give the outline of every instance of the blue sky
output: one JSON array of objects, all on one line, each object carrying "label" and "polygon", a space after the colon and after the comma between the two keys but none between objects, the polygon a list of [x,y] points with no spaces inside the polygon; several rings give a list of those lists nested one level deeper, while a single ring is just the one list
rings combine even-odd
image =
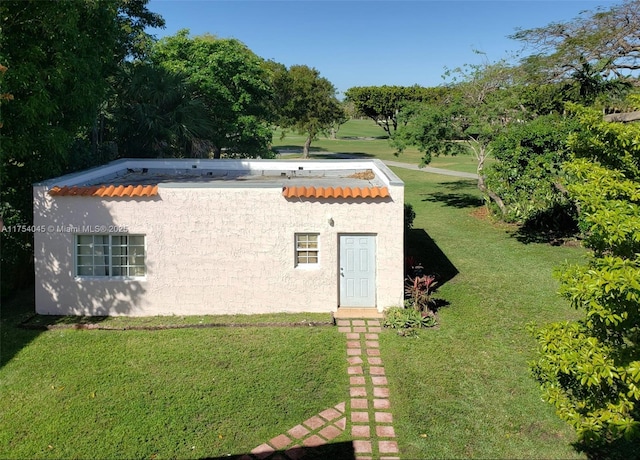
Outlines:
[{"label": "blue sky", "polygon": [[506,38],[518,28],[532,28],[575,18],[581,11],[594,9],[599,6],[609,7],[620,2],[602,0],[508,1],[393,1],[326,1],[164,0],[151,0],[148,5],[151,11],[161,14],[166,22],[166,28],[149,30],[159,38],[174,34],[183,27],[189,29],[192,35],[208,33],[224,38],[237,38],[258,55],[287,65],[302,64],[316,68],[342,92],[353,86],[384,85],[410,85],[435,86],[443,82],[441,77],[445,68],[455,68],[467,63],[480,63],[483,57],[473,52],[480,49],[491,62],[507,57],[520,49],[521,43]]}]

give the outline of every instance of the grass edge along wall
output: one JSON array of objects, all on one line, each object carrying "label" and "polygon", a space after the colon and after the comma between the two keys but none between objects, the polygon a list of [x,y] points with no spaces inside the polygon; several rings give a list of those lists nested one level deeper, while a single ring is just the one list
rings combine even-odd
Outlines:
[{"label": "grass edge along wall", "polygon": [[[69,315],[134,316],[336,311],[339,306],[371,307],[380,310],[403,302],[403,182],[379,160],[298,161],[240,160],[131,160],[123,159],[95,169],[58,178],[34,185],[36,311],[41,314]],[[350,258],[373,274],[365,281],[356,273],[345,290],[347,260],[341,260],[340,242],[347,236],[364,236],[373,247],[372,258]],[[358,290],[374,292],[358,305]],[[356,294],[356,306],[345,295],[346,291]]]}]

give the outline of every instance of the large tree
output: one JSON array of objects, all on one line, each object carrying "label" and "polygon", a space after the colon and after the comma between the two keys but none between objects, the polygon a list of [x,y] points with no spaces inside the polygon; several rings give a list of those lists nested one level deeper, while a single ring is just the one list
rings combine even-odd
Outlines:
[{"label": "large tree", "polygon": [[563,176],[562,165],[569,157],[567,139],[570,133],[577,131],[579,127],[574,118],[554,113],[537,117],[530,121],[517,120],[511,123],[490,143],[495,160],[487,170],[487,186],[503,200],[506,210],[505,220],[524,224],[532,230],[549,232],[549,236],[558,236],[575,231],[575,211],[572,201],[568,199],[565,189],[561,182]]},{"label": "large tree", "polygon": [[116,99],[112,113],[114,142],[118,145],[119,156],[130,157],[195,157],[194,144],[199,139],[205,139],[214,128],[206,104],[196,90],[188,83],[185,75],[143,62],[125,64],[118,78]]},{"label": "large tree", "polygon": [[526,112],[520,103],[513,81],[518,71],[503,62],[471,65],[452,71],[455,79],[447,91],[447,97],[437,104],[410,104],[400,114],[401,123],[391,142],[400,152],[410,145],[416,146],[424,155],[422,164],[429,164],[433,155],[456,154],[471,150],[477,161],[478,188],[499,207],[503,214],[507,212],[501,198],[486,186],[485,180],[484,165],[491,152],[490,144],[509,122],[526,116]]},{"label": "large tree", "polygon": [[282,66],[274,65],[273,70],[273,81],[276,88],[276,97],[279,107],[278,113],[279,117],[278,124],[284,128],[292,128],[300,134],[304,134],[306,138],[303,148],[303,158],[309,158],[309,151],[311,143],[319,134],[335,129],[335,125],[346,121],[344,110],[336,97],[336,89],[328,79],[321,77],[319,71],[304,65],[295,65],[287,69]]},{"label": "large tree", "polygon": [[541,385],[545,399],[554,405],[559,416],[575,428],[584,447],[597,458],[616,458],[614,451],[625,445],[630,448],[620,458],[637,457],[637,447],[640,440],[640,231],[640,125],[605,122],[599,112],[576,108],[584,129],[569,139],[575,159],[565,167],[572,178],[567,188],[578,204],[580,224],[585,233],[584,243],[591,251],[587,264],[565,267],[559,274],[561,292],[583,315],[582,320],[551,324],[534,332],[539,343],[537,360],[532,364],[535,377]]},{"label": "large tree", "polygon": [[578,17],[568,22],[555,22],[543,27],[520,30],[510,37],[521,41],[531,47],[533,54],[525,58],[524,63],[530,71],[552,81],[564,80],[581,75],[589,76],[592,83],[595,75],[605,78],[615,77],[625,79],[632,78],[640,68],[640,0],[627,0],[608,9],[600,8],[594,11],[585,11]]},{"label": "large tree", "polygon": [[[6,68],[0,94],[10,94],[12,99],[3,101],[1,117],[0,170],[0,214],[5,225],[29,225],[32,221],[32,183],[74,169],[69,158],[70,147],[78,133],[92,126],[105,95],[108,80],[126,56],[142,51],[147,42],[144,30],[147,26],[163,26],[163,19],[146,9],[146,0],[93,1],[74,0],[66,2],[0,1],[0,16],[2,20],[2,32],[0,36],[0,64]],[[2,286],[4,294],[18,282],[29,278],[30,266],[31,234],[4,233],[2,247]]]},{"label": "large tree", "polygon": [[427,102],[436,103],[443,95],[444,89],[439,87],[431,88],[426,88],[415,85],[410,87],[384,85],[384,86],[351,87],[345,93],[346,101],[352,105],[356,114],[370,118],[385,130],[390,137],[394,134],[398,127],[398,115],[400,111],[406,104],[416,102]]},{"label": "large tree", "polygon": [[172,72],[178,72],[186,75],[190,84],[197,88],[208,108],[213,127],[207,138],[212,142],[214,158],[220,158],[223,150],[229,155],[242,156],[258,156],[267,153],[271,138],[271,130],[268,123],[272,118],[269,102],[272,97],[272,91],[267,70],[262,59],[253,53],[246,45],[235,39],[223,39],[210,35],[190,37],[188,30],[181,30],[175,35],[161,39],[154,47],[151,59],[154,64],[161,66]]}]

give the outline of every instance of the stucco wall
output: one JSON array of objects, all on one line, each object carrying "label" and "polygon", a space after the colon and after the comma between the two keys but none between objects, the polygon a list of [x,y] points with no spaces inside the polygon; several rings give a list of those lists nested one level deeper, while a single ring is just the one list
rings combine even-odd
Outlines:
[{"label": "stucco wall", "polygon": [[[127,315],[184,315],[285,312],[321,312],[336,311],[339,301],[338,270],[338,241],[340,233],[364,233],[376,235],[376,260],[377,306],[379,310],[402,303],[403,290],[403,186],[389,185],[391,199],[370,201],[354,200],[287,200],[282,196],[280,187],[237,188],[161,186],[157,197],[126,199],[106,199],[68,196],[50,197],[47,186],[34,186],[34,225],[56,230],[35,233],[36,311],[42,314]],[[125,226],[128,233],[146,235],[147,274],[144,280],[83,279],[74,277],[74,232],[84,226]],[[320,234],[320,264],[312,268],[295,267],[294,235],[298,232],[315,232]]]}]

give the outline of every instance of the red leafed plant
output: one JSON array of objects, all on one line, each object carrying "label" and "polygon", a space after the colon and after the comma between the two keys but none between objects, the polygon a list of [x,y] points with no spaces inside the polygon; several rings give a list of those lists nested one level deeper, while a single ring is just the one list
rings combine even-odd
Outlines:
[{"label": "red leafed plant", "polygon": [[431,275],[422,275],[424,276],[409,277],[405,286],[405,292],[409,305],[416,310],[421,312],[425,312],[429,311],[431,306],[435,305],[435,301],[432,297],[432,295],[436,290],[438,283],[435,276]]}]

